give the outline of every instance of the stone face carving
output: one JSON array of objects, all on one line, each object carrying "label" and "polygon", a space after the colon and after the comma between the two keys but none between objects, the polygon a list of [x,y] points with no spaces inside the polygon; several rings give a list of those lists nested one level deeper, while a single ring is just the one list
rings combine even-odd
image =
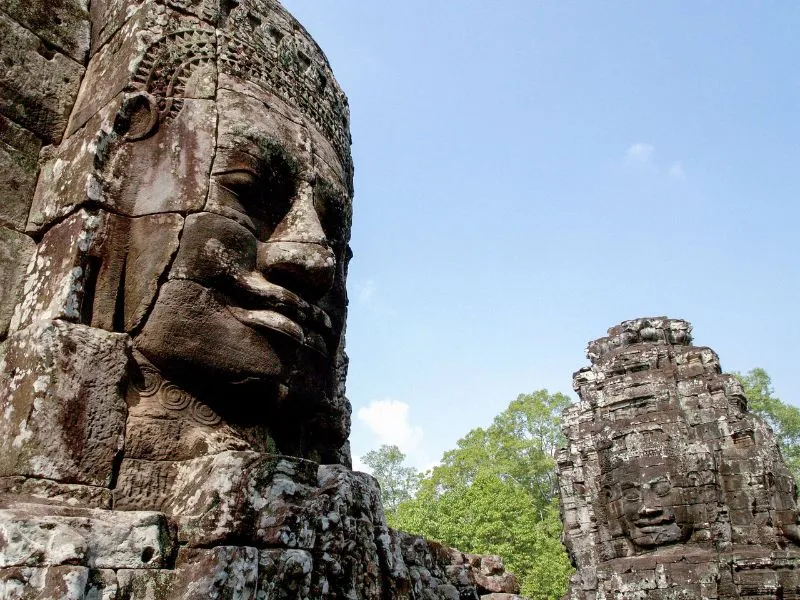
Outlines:
[{"label": "stone face carving", "polygon": [[469,556],[387,528],[375,479],[349,469],[350,406],[345,396],[346,279],[353,192],[348,106],[323,54],[305,30],[275,0],[97,0],[3,1],[0,17],[0,193],[0,599],[117,600],[317,598],[477,598],[479,594],[514,598],[519,586],[496,559]]},{"label": "stone face carving", "polygon": [[[177,428],[193,439],[191,455],[202,455],[212,438],[227,437],[222,446],[285,453],[328,462],[347,461],[345,446],[349,427],[349,406],[340,389],[346,304],[345,286],[352,192],[347,103],[319,49],[301,27],[274,2],[253,0],[221,7],[212,2],[130,4],[112,36],[94,49],[62,143],[46,150],[25,231],[42,236],[10,325],[13,333],[46,319],[61,319],[131,336],[133,348],[132,390],[144,371],[153,372],[192,401],[187,409],[156,394],[159,413],[148,396],[127,399],[135,422],[128,432],[129,444],[144,448],[137,436],[162,437]],[[120,1],[105,8],[118,15]]]},{"label": "stone face carving", "polygon": [[712,350],[692,345],[691,326],[684,321],[661,317],[628,321],[610,329],[607,336],[589,344],[587,353],[592,364],[574,374],[574,387],[581,401],[565,411],[563,425],[568,444],[557,456],[565,544],[577,569],[567,599],[631,598],[800,598],[800,549],[797,525],[796,485],[781,458],[771,431],[760,418],[748,412],[742,388],[733,376],[722,374],[718,358]]}]

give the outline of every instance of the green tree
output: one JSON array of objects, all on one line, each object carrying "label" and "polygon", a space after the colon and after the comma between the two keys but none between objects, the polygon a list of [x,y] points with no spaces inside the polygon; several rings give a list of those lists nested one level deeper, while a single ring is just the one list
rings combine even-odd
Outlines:
[{"label": "green tree", "polygon": [[409,500],[416,494],[422,475],[418,470],[404,465],[406,455],[395,445],[388,445],[384,444],[377,450],[370,451],[362,457],[362,461],[372,470],[372,474],[380,484],[382,501],[389,525],[392,525],[397,508],[400,503]]},{"label": "green tree", "polygon": [[744,374],[734,373],[742,384],[748,403],[749,409],[765,419],[774,432],[783,457],[797,481],[800,482],[800,409],[785,403],[774,395],[771,379],[765,370],[761,368],[755,368]]},{"label": "green tree", "polygon": [[570,402],[567,396],[542,390],[529,394],[522,394],[485,429],[474,429],[458,442],[458,447],[444,454],[441,464],[422,480],[417,496],[412,500],[401,503],[396,511],[394,526],[441,542],[467,552],[498,554],[503,557],[507,568],[519,576],[523,594],[536,600],[558,600],[565,592],[572,567],[560,541],[561,525],[556,498],[556,483],[553,452],[562,442],[559,424],[560,413]]}]

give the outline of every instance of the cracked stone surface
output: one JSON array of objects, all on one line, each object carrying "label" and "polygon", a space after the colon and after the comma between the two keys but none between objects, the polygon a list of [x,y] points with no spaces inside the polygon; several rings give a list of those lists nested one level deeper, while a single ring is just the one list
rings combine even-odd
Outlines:
[{"label": "cracked stone surface", "polygon": [[4,13],[0,13],[0,60],[4,65],[0,78],[0,113],[30,131],[46,143],[58,143],[63,135],[72,106],[75,101],[84,71],[83,65],[47,44],[39,37]]},{"label": "cracked stone surface", "polygon": [[11,335],[7,341],[4,355],[0,361],[0,476],[20,476],[46,479],[65,483],[107,487],[112,483],[113,468],[123,447],[127,409],[121,389],[125,382],[129,353],[125,336],[63,321],[42,321]]},{"label": "cracked stone surface", "polygon": [[32,239],[25,235],[8,228],[0,226],[0,339],[4,338],[8,332],[14,309],[21,298],[23,281],[29,264],[36,250],[36,246]]},{"label": "cracked stone surface", "polygon": [[743,390],[734,376],[722,373],[718,356],[712,349],[693,345],[689,322],[660,317],[631,320],[609,329],[607,336],[590,343],[586,353],[592,364],[576,372],[572,383],[581,400],[564,412],[563,427],[568,445],[557,453],[557,460],[565,544],[577,569],[566,597],[570,600],[674,598],[791,598],[800,591],[800,543],[795,483],[781,457],[772,432],[760,417],[748,412]]}]

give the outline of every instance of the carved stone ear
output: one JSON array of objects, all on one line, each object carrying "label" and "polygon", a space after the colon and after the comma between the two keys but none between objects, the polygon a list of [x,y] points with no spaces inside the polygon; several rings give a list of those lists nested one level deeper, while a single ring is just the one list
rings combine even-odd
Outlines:
[{"label": "carved stone ear", "polygon": [[143,139],[151,135],[156,131],[159,121],[159,112],[156,99],[146,92],[138,92],[125,95],[122,107],[116,118],[115,128],[125,141],[134,141]]}]

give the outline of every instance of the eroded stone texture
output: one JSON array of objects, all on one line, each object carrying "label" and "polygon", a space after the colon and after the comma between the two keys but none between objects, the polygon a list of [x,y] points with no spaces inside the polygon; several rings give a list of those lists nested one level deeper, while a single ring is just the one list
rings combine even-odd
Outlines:
[{"label": "eroded stone texture", "polygon": [[95,115],[80,131],[68,137],[56,147],[48,146],[42,150],[40,158],[40,173],[33,197],[26,230],[36,235],[74,212],[76,208],[87,204],[102,205],[105,201],[101,179],[98,173],[113,127],[114,117],[122,100],[117,99]]},{"label": "eroded stone texture", "polygon": [[36,35],[13,20],[4,13],[0,13],[0,62],[4,65],[0,75],[0,112],[20,125],[31,131],[47,143],[58,142],[62,136],[84,72],[84,67],[49,45]]},{"label": "eroded stone texture", "polygon": [[22,476],[103,487],[110,486],[115,462],[123,446],[123,435],[127,409],[122,392],[127,377],[128,349],[124,335],[108,333],[98,329],[56,321],[44,321],[12,334],[6,342],[5,354],[0,362],[0,476]]},{"label": "eroded stone texture", "polygon": [[6,337],[14,309],[21,296],[25,273],[36,249],[34,242],[27,236],[5,227],[0,226],[0,340]]},{"label": "eroded stone texture", "polygon": [[60,483],[49,479],[31,478],[20,476],[0,477],[0,507],[10,503],[21,502],[29,504],[47,504],[91,508],[99,508],[110,509],[112,505],[112,494],[110,489],[91,485]]},{"label": "eroded stone texture", "polygon": [[[123,465],[113,511],[51,504],[22,502],[13,495],[0,498],[11,503],[0,512],[0,587],[11,598],[66,597],[89,600],[95,598],[161,600],[208,598],[294,598],[438,600],[477,599],[499,593],[507,600],[518,600],[519,585],[498,558],[465,554],[387,527],[380,503],[380,492],[374,478],[339,465],[320,465],[301,459],[241,452],[221,454],[212,461],[196,459],[177,466],[160,495],[124,495],[134,488]],[[55,568],[70,566],[69,594],[50,579]],[[126,509],[159,502],[159,512]]]},{"label": "eroded stone texture", "polygon": [[0,509],[0,567],[46,567],[73,564],[83,564],[92,568],[114,568],[149,569],[162,568],[170,565],[176,541],[167,519],[162,513],[130,512],[115,512],[104,510],[80,508],[57,508],[47,505],[18,503],[7,509]]},{"label": "eroded stone texture", "polygon": [[0,114],[0,224],[24,232],[30,207],[38,170],[38,155],[42,142],[32,133]]},{"label": "eroded stone texture", "polygon": [[607,336],[589,344],[587,353],[592,364],[574,374],[574,387],[581,401],[565,411],[563,425],[568,444],[557,456],[565,544],[577,569],[567,597],[573,600],[608,598],[628,599],[665,598],[791,598],[800,590],[800,550],[797,525],[796,485],[781,458],[772,433],[762,419],[748,412],[742,388],[734,376],[722,374],[718,357],[710,348],[692,346],[691,328],[688,322],[661,317],[628,321],[610,329]]},{"label": "eroded stone texture", "polygon": [[46,568],[16,567],[0,569],[0,597],[10,600],[81,600],[91,598],[113,599],[117,597],[117,586],[113,571],[103,570],[94,570],[79,566],[59,566]]},{"label": "eroded stone texture", "polygon": [[126,219],[101,211],[80,210],[48,231],[39,243],[35,259],[29,262],[21,299],[16,308],[11,325],[12,332],[24,328],[38,321],[57,319],[94,325],[112,322],[124,251],[120,234],[128,224]]},{"label": "eroded stone texture", "polygon": [[59,50],[79,64],[85,64],[89,47],[90,28],[89,15],[86,9],[88,2],[76,0],[54,0],[46,3],[30,2],[23,0],[4,0],[2,10],[12,19],[41,38],[45,44]]}]

